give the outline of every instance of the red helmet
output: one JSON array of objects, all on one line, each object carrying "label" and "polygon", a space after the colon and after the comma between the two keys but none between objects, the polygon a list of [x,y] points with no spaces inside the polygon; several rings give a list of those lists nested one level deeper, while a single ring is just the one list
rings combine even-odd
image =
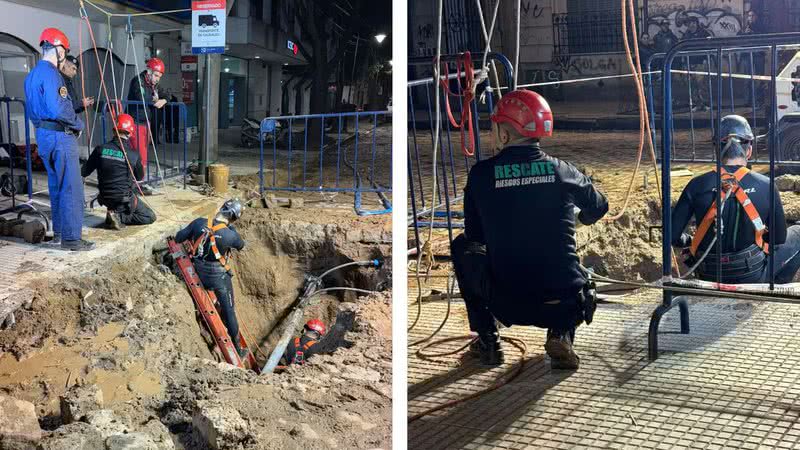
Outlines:
[{"label": "red helmet", "polygon": [[40,38],[40,48],[46,43],[52,46],[61,46],[67,51],[69,51],[69,41],[65,34],[60,30],[56,28],[47,28],[42,31]]},{"label": "red helmet", "polygon": [[325,334],[326,328],[324,324],[321,320],[317,319],[312,319],[307,322],[304,327],[307,330],[312,330],[318,332],[321,336]]},{"label": "red helmet", "polygon": [[149,69],[153,71],[157,71],[161,73],[161,74],[165,73],[165,64],[160,58],[154,57],[149,59],[146,64]]},{"label": "red helmet", "polygon": [[117,131],[124,131],[129,133],[133,133],[135,129],[135,123],[133,118],[131,115],[123,113],[124,114],[119,114],[117,118],[116,127],[115,127]]},{"label": "red helmet", "polygon": [[495,123],[508,123],[521,135],[532,138],[548,137],[552,136],[553,124],[553,115],[548,103],[542,96],[535,92],[521,89],[508,93],[499,101],[490,119]]}]

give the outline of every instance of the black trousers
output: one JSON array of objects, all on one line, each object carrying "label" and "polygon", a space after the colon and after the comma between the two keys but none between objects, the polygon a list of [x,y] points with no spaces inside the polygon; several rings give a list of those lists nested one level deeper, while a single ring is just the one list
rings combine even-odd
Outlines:
[{"label": "black trousers", "polygon": [[[575,293],[567,292],[559,298],[526,298],[522,296],[507,299],[497,294],[502,290],[492,284],[489,263],[485,246],[478,243],[468,241],[463,233],[451,242],[451,255],[460,290],[466,306],[471,331],[482,333],[496,332],[495,318],[505,325],[528,325],[560,331],[572,330],[579,324],[581,316],[579,308],[580,291]],[[560,301],[557,303],[546,303],[556,300]]]},{"label": "black trousers", "polygon": [[[786,241],[783,244],[777,245],[774,251],[774,262],[775,284],[784,284],[791,283],[800,268],[800,225],[793,225],[788,228]],[[723,277],[723,282],[734,284],[765,283],[769,282],[769,275],[768,256],[762,271],[746,276],[741,276]],[[698,269],[698,278],[708,281],[717,281],[716,268],[716,264],[708,264],[715,270],[708,270],[708,274]],[[716,258],[715,254],[708,254],[707,261]],[[723,270],[726,268],[723,263]]]},{"label": "black trousers", "polygon": [[214,262],[196,259],[194,265],[198,275],[205,288],[214,292],[219,304],[218,311],[231,339],[238,351],[239,347],[238,337],[239,335],[239,327],[235,312],[234,303],[234,293],[231,276],[219,262]]},{"label": "black trousers", "polygon": [[156,219],[156,215],[154,211],[147,206],[138,196],[133,195],[130,201],[119,203],[111,203],[110,209],[117,211],[123,224],[128,225],[148,225],[154,223]]}]

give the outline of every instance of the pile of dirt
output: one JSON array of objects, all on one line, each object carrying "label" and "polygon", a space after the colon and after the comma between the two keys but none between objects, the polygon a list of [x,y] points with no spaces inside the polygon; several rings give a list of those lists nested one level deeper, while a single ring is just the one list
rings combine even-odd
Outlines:
[{"label": "pile of dirt", "polygon": [[653,199],[644,205],[639,203],[629,206],[626,212],[616,221],[602,220],[590,227],[578,227],[577,234],[578,252],[584,265],[601,275],[619,279],[653,281],[661,276],[661,229],[653,227],[661,224],[661,213],[658,201]]},{"label": "pile of dirt", "polygon": [[[391,447],[391,304],[389,292],[364,298],[332,292],[305,310],[305,318],[320,318],[331,326],[338,313],[352,311],[352,327],[335,353],[312,356],[306,365],[264,376],[220,362],[200,333],[193,303],[183,283],[154,260],[114,263],[78,277],[37,285],[33,303],[17,315],[18,324],[0,334],[0,393],[33,404],[44,432],[41,448],[117,448],[125,442],[136,442],[144,448],[255,448],[348,448]],[[282,330],[282,320],[294,305],[307,274],[319,274],[332,266],[351,261],[387,257],[389,250],[386,219],[345,220],[289,210],[251,210],[237,226],[248,245],[233,258],[237,315],[252,347],[260,347],[259,365],[273,348],[276,332]],[[59,401],[74,386],[97,386],[104,396],[98,410],[75,423],[65,423]],[[324,278],[324,287],[347,286],[373,290],[387,287],[389,264],[382,269],[348,268]]]}]

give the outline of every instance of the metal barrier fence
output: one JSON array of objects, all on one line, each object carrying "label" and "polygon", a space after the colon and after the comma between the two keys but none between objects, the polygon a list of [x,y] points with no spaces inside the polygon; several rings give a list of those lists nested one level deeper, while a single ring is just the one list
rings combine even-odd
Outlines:
[{"label": "metal barrier fence", "polygon": [[33,195],[32,170],[30,132],[30,124],[25,101],[21,99],[13,97],[0,97],[0,115],[4,105],[6,113],[5,116],[6,130],[0,129],[0,148],[4,149],[8,154],[9,158],[9,177],[10,187],[0,186],[5,191],[9,192],[11,200],[11,209],[17,209],[17,201],[16,196],[18,188],[18,180],[15,166],[14,159],[20,157],[17,146],[17,142],[14,142],[12,128],[11,105],[15,103],[21,106],[25,140],[26,179],[25,182],[28,199],[31,200]]},{"label": "metal barrier fence", "polygon": [[[147,164],[143,167],[145,171],[145,181],[152,183],[176,177],[183,176],[183,185],[185,189],[188,164],[187,159],[187,146],[188,142],[187,127],[187,106],[181,102],[166,103],[162,108],[149,107],[147,114],[149,121],[153,140],[149,140]],[[96,120],[91,124],[86,124],[87,131],[92,135],[91,145],[96,146],[113,138],[113,122],[106,103],[98,104],[100,128],[100,136],[95,135]],[[136,118],[131,110],[144,107],[145,103],[140,101],[120,101],[115,110],[129,113]],[[137,126],[146,124],[137,121]],[[142,112],[142,122],[145,117]]]},{"label": "metal barrier fence", "polygon": [[[800,129],[796,124],[800,123],[800,106],[797,87],[800,83],[791,81],[800,64],[800,58],[794,57],[781,71],[776,89],[778,95],[767,96],[770,79],[765,70],[768,47],[739,47],[723,48],[718,56],[715,50],[679,51],[675,56],[669,78],[673,87],[671,100],[673,113],[670,118],[671,129],[688,130],[688,136],[672,139],[671,162],[700,163],[714,163],[713,143],[716,135],[715,128],[716,114],[738,114],[747,118],[756,134],[752,164],[769,164],[763,153],[767,151],[766,138],[774,130],[778,136],[777,161],[784,166],[800,165]],[[654,144],[658,150],[658,133],[661,121],[657,120],[664,103],[659,91],[666,75],[661,72],[652,74],[663,66],[665,54],[658,53],[651,56],[646,63],[647,105],[650,117],[650,126]],[[712,86],[712,80],[719,74],[723,79],[722,84],[724,89],[717,94]],[[769,119],[770,111],[777,107],[779,117],[775,127]]]},{"label": "metal barrier fence", "polygon": [[[266,190],[273,191],[334,193],[352,193],[354,197],[354,209],[358,215],[373,215],[390,213],[393,207],[387,195],[391,195],[392,169],[391,127],[380,127],[379,119],[391,121],[391,111],[358,112],[269,117],[261,121],[259,137],[260,152],[259,169],[259,188],[261,195]],[[379,209],[364,209],[364,193],[375,193],[380,201]],[[272,172],[271,185],[265,185],[265,146],[272,149],[271,158],[267,157],[266,162],[272,165],[266,168]]]},{"label": "metal barrier fence", "polygon": [[[693,39],[677,43],[664,57],[664,65],[662,69],[663,99],[672,100],[673,63],[684,55],[707,55],[706,62],[716,58],[718,70],[713,75],[714,81],[708,93],[716,92],[717,100],[712,122],[714,130],[719,130],[723,112],[722,107],[724,76],[719,64],[727,54],[730,65],[732,51],[749,53],[752,62],[752,52],[767,49],[770,58],[769,71],[769,92],[768,97],[771,101],[764,119],[769,130],[767,147],[768,161],[760,160],[769,165],[769,191],[770,205],[775,205],[778,200],[775,184],[776,166],[780,157],[780,138],[778,112],[778,47],[797,45],[800,41],[800,33],[785,33],[781,34],[705,39]],[[664,185],[662,189],[662,227],[663,301],[652,313],[648,335],[648,355],[651,360],[658,358],[658,328],[663,316],[675,306],[679,306],[681,333],[689,334],[689,308],[686,296],[681,295],[681,286],[687,285],[685,280],[672,277],[672,243],[671,162],[679,160],[672,156],[674,145],[674,118],[672,101],[662,101],[661,130],[661,175]],[[715,297],[722,291],[740,290],[741,287],[722,283],[722,239],[715,239],[713,252],[707,252],[704,258],[717,258],[715,278],[716,282],[696,291],[691,295]],[[782,295],[787,289],[775,288],[775,233],[769,233],[769,251],[767,255],[768,288],[758,290],[758,295],[768,301],[773,297]],[[714,154],[711,159],[716,163],[717,187],[722,185],[721,162],[722,144],[720,139],[714,139]],[[716,200],[716,230],[722,230],[722,202]],[[766,222],[767,227],[772,227],[776,222],[776,208],[770,207],[769,218]],[[735,96],[731,88],[729,106],[735,111]],[[693,157],[690,161],[709,162]],[[791,295],[797,294],[790,290]]]},{"label": "metal barrier fence", "polygon": [[[453,220],[463,219],[463,212],[452,210],[453,206],[463,200],[461,193],[470,169],[475,162],[492,155],[482,149],[480,137],[481,122],[487,123],[494,106],[495,90],[488,88],[493,76],[487,79],[477,86],[477,94],[471,103],[471,111],[474,124],[475,154],[471,157],[456,154],[461,143],[452,133],[453,129],[445,113],[446,91],[440,90],[441,113],[440,122],[438,168],[437,183],[438,187],[437,204],[433,209],[432,155],[435,129],[434,94],[434,77],[408,81],[407,89],[409,105],[408,172],[409,205],[408,226],[413,228],[417,251],[420,251],[419,227],[447,228],[451,241],[453,228],[463,228],[463,222]],[[500,86],[513,86],[513,72],[511,64],[503,54],[489,53],[488,60],[504,70]],[[454,79],[463,77],[463,73],[451,73],[448,78],[455,86],[455,95],[462,95],[462,85]],[[409,58],[409,65],[432,67],[432,60],[428,58]],[[442,55],[441,63],[452,64],[459,55]],[[464,113],[459,102],[451,106],[454,113]],[[477,54],[472,56],[475,64],[480,64],[483,54]],[[482,68],[476,68],[476,75],[482,73]]]},{"label": "metal barrier fence", "polygon": [[[721,61],[726,52],[732,47],[737,51],[761,50],[765,48],[769,50],[770,60],[769,82],[770,86],[769,98],[776,99],[778,71],[778,47],[800,43],[800,33],[783,33],[785,34],[748,36],[747,41],[749,47],[742,49],[743,38],[722,38],[689,40],[679,43],[666,54],[662,71],[663,83],[663,98],[672,99],[672,77],[668,75],[672,72],[673,62],[679,57],[681,52],[710,53]],[[663,251],[664,277],[672,276],[672,222],[670,179],[670,164],[673,160],[671,152],[673,147],[673,106],[671,101],[663,102],[661,121],[662,167],[663,186]],[[765,163],[769,164],[770,188],[770,197],[773,204],[776,200],[775,177],[775,166],[778,162],[779,133],[775,132],[778,121],[778,105],[773,101],[766,117],[768,128],[774,131],[769,133],[769,141],[767,146],[769,158]],[[721,162],[719,156],[722,149],[720,140],[716,138],[714,147],[717,173],[717,182],[721,184],[720,175]],[[718,70],[715,76],[716,98],[723,98],[723,72]],[[715,129],[719,129],[723,113],[722,102],[717,101],[714,119]],[[769,266],[770,290],[773,286],[775,278],[774,267],[774,251],[768,254]],[[716,257],[721,254],[721,239],[716,239]],[[717,263],[717,282],[722,279],[721,269],[723,264]],[[770,248],[775,249],[774,234],[770,232],[769,241]],[[769,222],[775,224],[775,208],[771,208]],[[720,229],[721,213],[717,210],[717,229]],[[672,294],[665,290],[665,304]],[[721,206],[717,201],[717,209]]]}]

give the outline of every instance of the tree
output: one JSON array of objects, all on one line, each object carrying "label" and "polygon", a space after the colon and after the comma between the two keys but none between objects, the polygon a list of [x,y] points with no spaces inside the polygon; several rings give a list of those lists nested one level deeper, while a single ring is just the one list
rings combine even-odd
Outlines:
[{"label": "tree", "polygon": [[[357,10],[361,0],[350,1],[347,6],[339,5],[337,0],[294,0],[294,17],[299,25],[303,35],[302,40],[293,34],[293,39],[298,46],[298,50],[308,62],[303,77],[311,80],[310,113],[315,114],[329,112],[329,104],[327,100],[328,88],[331,76],[335,71],[346,50],[348,41],[354,34],[356,24],[343,15],[342,11],[352,11]],[[337,48],[333,49],[332,42],[338,42]],[[333,30],[339,29],[338,38]]]}]

